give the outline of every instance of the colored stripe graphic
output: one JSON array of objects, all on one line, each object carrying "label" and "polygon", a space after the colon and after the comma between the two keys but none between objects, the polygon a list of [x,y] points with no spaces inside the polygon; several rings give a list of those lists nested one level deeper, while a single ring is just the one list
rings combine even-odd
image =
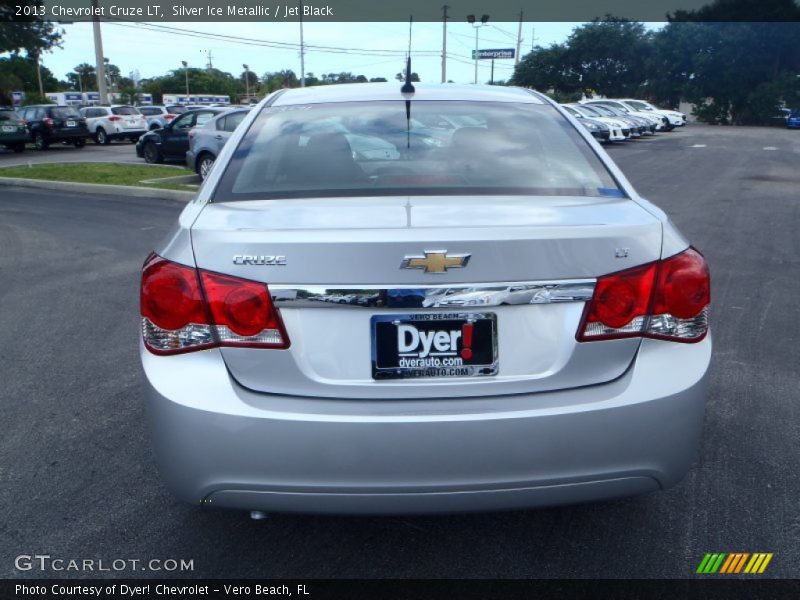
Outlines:
[{"label": "colored stripe graphic", "polygon": [[734,573],[740,573],[747,559],[750,555],[749,553],[742,553],[740,559],[733,570],[731,571]]},{"label": "colored stripe graphic", "polygon": [[762,574],[773,557],[773,553],[755,553],[743,572],[753,574]]},{"label": "colored stripe graphic", "polygon": [[729,554],[727,559],[722,566],[719,573],[727,573],[731,572],[732,567],[738,559],[739,554]]},{"label": "colored stripe graphic", "polygon": [[773,557],[773,553],[706,553],[700,564],[697,568],[696,573],[701,574],[738,574],[742,573],[749,574],[763,574]]},{"label": "colored stripe graphic", "polygon": [[726,553],[707,553],[696,572],[704,574],[712,574],[717,572],[726,557]]}]

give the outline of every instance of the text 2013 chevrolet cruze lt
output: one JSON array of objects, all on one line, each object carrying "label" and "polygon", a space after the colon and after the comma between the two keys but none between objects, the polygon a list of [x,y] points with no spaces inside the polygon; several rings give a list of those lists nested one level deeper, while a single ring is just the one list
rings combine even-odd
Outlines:
[{"label": "text 2013 chevrolet cruze lt", "polygon": [[365,84],[287,90],[271,95],[245,119],[221,153],[199,193],[143,268],[141,290],[141,354],[156,459],[165,481],[177,496],[195,504],[254,510],[347,513],[413,513],[520,508],[631,495],[674,485],[690,467],[701,434],[712,340],[708,334],[709,273],[705,262],[660,210],[640,197],[587,131],[546,97],[526,89],[419,85],[403,95],[398,84]]}]

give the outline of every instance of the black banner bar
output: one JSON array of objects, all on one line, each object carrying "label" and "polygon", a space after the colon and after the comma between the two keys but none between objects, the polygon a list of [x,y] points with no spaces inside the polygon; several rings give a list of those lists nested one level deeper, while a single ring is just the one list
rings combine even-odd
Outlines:
[{"label": "black banner bar", "polygon": [[0,580],[0,598],[7,600],[35,599],[40,600],[94,599],[103,600],[227,600],[235,598],[292,598],[299,600],[427,600],[439,598],[454,600],[566,599],[573,600],[629,599],[706,600],[746,598],[757,600],[783,600],[800,596],[800,580],[769,580],[715,576],[691,580],[412,580],[126,580]]},{"label": "black banner bar", "polygon": [[[36,18],[66,22],[99,20],[139,22],[223,22],[246,21],[281,22],[313,21],[320,22],[407,22],[411,15],[416,22],[440,22],[442,18],[442,3],[423,0],[384,1],[380,0],[99,0],[42,0],[38,4],[32,0],[7,0],[14,18]],[[467,15],[482,15],[490,12],[491,23],[519,21],[521,13],[525,22],[589,21],[607,15],[639,21],[663,22],[677,11],[696,11],[714,4],[711,0],[536,0],[448,0],[450,19],[466,19]],[[748,6],[740,9],[733,18],[744,21],[774,21],[792,17],[777,17],[759,4],[759,0],[744,0]],[[723,20],[731,20],[727,12]],[[713,21],[715,13],[708,13]]]}]

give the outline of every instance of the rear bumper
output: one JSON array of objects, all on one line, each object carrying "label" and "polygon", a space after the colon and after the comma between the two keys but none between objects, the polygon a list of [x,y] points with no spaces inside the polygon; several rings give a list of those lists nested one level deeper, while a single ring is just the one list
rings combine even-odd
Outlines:
[{"label": "rear bumper", "polygon": [[30,135],[27,133],[18,133],[12,134],[9,133],[0,135],[0,145],[15,145],[19,143],[27,143],[30,139]]},{"label": "rear bumper", "polygon": [[281,512],[387,514],[509,509],[588,501],[635,494],[675,485],[689,469],[701,436],[712,342],[710,337],[695,345],[644,340],[633,364],[623,376],[607,384],[557,392],[466,399],[396,400],[338,400],[281,396],[251,392],[232,381],[217,350],[161,358],[140,349],[146,378],[145,389],[156,460],[166,484],[179,497],[194,504]]},{"label": "rear bumper", "polygon": [[59,141],[68,141],[87,138],[89,134],[88,130],[84,128],[80,129],[65,129],[53,130],[45,133],[46,138],[50,141],[54,142]]},{"label": "rear bumper", "polygon": [[130,130],[126,130],[111,132],[107,132],[107,137],[110,139],[124,139],[137,138],[147,133],[148,129],[134,129]]}]

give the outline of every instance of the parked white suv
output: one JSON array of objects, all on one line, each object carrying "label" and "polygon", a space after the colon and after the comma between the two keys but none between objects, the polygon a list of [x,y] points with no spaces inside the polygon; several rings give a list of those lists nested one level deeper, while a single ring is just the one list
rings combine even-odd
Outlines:
[{"label": "parked white suv", "polygon": [[114,139],[128,138],[131,142],[136,142],[140,136],[148,131],[148,127],[146,119],[135,107],[127,105],[113,105],[111,106],[85,107],[80,110],[81,115],[85,118],[87,127],[95,142],[99,144],[108,144]]}]

